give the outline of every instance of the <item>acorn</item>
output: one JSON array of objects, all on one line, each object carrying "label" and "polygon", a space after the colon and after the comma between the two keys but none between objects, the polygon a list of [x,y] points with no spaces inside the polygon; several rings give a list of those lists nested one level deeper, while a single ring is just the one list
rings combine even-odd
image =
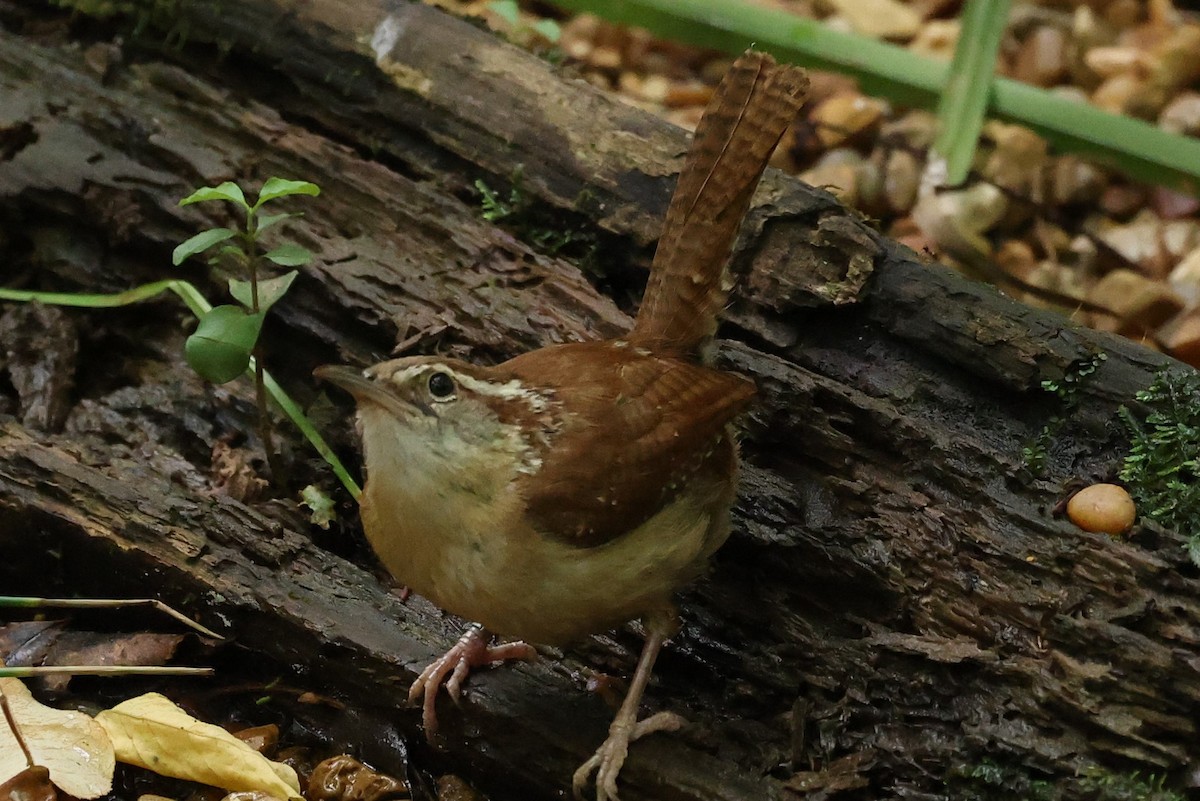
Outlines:
[{"label": "acorn", "polygon": [[1136,508],[1130,495],[1122,486],[1102,483],[1089,486],[1081,490],[1070,499],[1067,505],[1067,515],[1074,524],[1088,532],[1103,532],[1114,536],[1125,533],[1133,524],[1136,514]]}]

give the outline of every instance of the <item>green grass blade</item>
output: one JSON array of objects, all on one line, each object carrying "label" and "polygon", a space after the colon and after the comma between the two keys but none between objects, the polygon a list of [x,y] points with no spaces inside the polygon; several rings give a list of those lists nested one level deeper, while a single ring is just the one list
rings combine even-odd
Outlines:
[{"label": "green grass blade", "polygon": [[9,678],[23,678],[53,675],[85,675],[106,676],[151,675],[185,675],[206,676],[215,674],[214,668],[155,666],[130,666],[109,665],[105,666],[72,666],[0,667],[0,677]]},{"label": "green grass blade", "polygon": [[938,136],[932,147],[931,157],[945,160],[944,185],[958,186],[964,183],[970,170],[989,101],[999,46],[1004,33],[1010,7],[1010,0],[968,0],[963,11],[960,33],[949,75],[937,107],[939,123]]},{"label": "green grass blade", "polygon": [[[799,18],[778,10],[744,5],[734,0],[552,0],[566,10],[592,13],[611,21],[643,27],[669,39],[737,54],[752,44],[786,61],[820,69],[833,70],[856,78],[865,92],[884,96],[901,105],[935,109],[950,65],[864,37],[830,30],[815,21]],[[999,77],[992,82],[991,115],[1030,126],[1061,150],[1088,155],[1140,179],[1195,194],[1200,192],[1200,139],[1170,134],[1140,120],[1114,115],[1089,105],[1061,98],[1047,91]]]}]

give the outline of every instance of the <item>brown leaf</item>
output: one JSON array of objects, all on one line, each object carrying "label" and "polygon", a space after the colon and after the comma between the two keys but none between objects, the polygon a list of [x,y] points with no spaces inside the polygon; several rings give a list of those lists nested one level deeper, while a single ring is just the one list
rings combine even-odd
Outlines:
[{"label": "brown leaf", "polygon": [[0,784],[0,801],[57,801],[57,791],[50,779],[48,769],[40,765],[27,768],[4,782]]},{"label": "brown leaf", "polygon": [[[164,665],[170,660],[184,636],[176,634],[138,633],[122,634],[87,632],[63,632],[47,652],[42,664],[75,665]],[[51,692],[64,691],[72,676],[45,676],[44,685]]]},{"label": "brown leaf", "polygon": [[0,658],[6,666],[33,666],[42,664],[65,626],[64,621],[23,621],[0,626]]},{"label": "brown leaf", "polygon": [[348,755],[342,754],[325,760],[315,767],[308,783],[307,801],[385,801],[410,798],[408,784],[402,780],[375,771]]}]

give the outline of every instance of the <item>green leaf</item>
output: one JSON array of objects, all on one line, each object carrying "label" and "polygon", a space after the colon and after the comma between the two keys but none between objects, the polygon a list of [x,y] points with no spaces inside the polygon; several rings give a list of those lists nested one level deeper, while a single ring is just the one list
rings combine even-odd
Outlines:
[{"label": "green leaf", "polygon": [[180,207],[199,202],[218,200],[232,202],[244,209],[249,208],[241,188],[233,182],[225,182],[216,187],[204,187],[197,190],[179,202]]},{"label": "green leaf", "polygon": [[214,245],[229,239],[237,234],[234,230],[227,228],[213,228],[201,232],[193,236],[175,248],[172,255],[172,262],[174,266],[178,266],[190,256],[203,252]]},{"label": "green leaf", "polygon": [[331,522],[336,519],[335,504],[331,497],[316,486],[310,484],[302,489],[301,494],[302,504],[311,510],[310,522],[324,529],[328,529]]},{"label": "green leaf", "polygon": [[208,381],[219,384],[233,380],[246,371],[262,325],[263,313],[251,314],[237,305],[221,305],[200,316],[198,327],[185,343],[185,354],[188,362],[199,375]]},{"label": "green leaf", "polygon": [[291,218],[303,216],[301,214],[292,212],[269,215],[259,215],[257,218],[256,231],[261,232],[281,221]]},{"label": "green leaf", "polygon": [[320,192],[319,187],[311,182],[284,179],[276,177],[272,177],[267,180],[260,191],[257,201],[253,209],[257,209],[268,201],[284,196],[297,195],[318,196]]},{"label": "green leaf", "polygon": [[292,243],[286,243],[264,254],[264,258],[281,266],[301,266],[311,261],[312,255],[308,250],[299,245]]},{"label": "green leaf", "polygon": [[514,26],[518,23],[519,17],[519,10],[516,0],[493,0],[486,5],[488,10],[505,20],[509,25]]},{"label": "green leaf", "polygon": [[930,156],[942,157],[946,163],[945,186],[959,186],[964,183],[971,166],[990,97],[997,58],[1010,8],[1010,0],[967,0],[961,18],[962,34],[958,40],[951,68],[938,103],[939,132]]},{"label": "green leaf", "polygon": [[[264,313],[287,292],[298,273],[294,270],[278,277],[258,280],[259,311]],[[253,309],[251,282],[234,279],[229,279],[229,290],[232,296],[248,309]]]},{"label": "green leaf", "polygon": [[561,27],[555,20],[549,19],[541,19],[531,27],[535,31],[552,44],[557,44],[561,37]]}]

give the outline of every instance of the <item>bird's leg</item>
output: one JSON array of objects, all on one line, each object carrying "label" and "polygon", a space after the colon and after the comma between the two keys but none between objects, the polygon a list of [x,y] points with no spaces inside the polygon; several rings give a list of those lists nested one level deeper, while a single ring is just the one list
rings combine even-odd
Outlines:
[{"label": "bird's leg", "polygon": [[572,783],[575,798],[582,801],[584,789],[592,773],[596,774],[596,801],[618,801],[616,781],[627,754],[630,743],[650,733],[679,730],[685,722],[681,716],[670,712],[660,712],[641,721],[637,721],[637,713],[657,656],[666,640],[678,629],[678,619],[673,609],[665,614],[656,614],[645,618],[646,638],[637,667],[627,694],[610,727],[608,737],[592,757],[575,772]]},{"label": "bird's leg", "polygon": [[470,624],[457,643],[442,656],[427,666],[410,687],[409,698],[410,703],[423,696],[423,711],[422,720],[427,739],[432,737],[438,726],[435,705],[438,690],[442,685],[456,702],[460,699],[462,685],[472,668],[509,660],[533,661],[537,654],[533,647],[523,642],[504,643],[494,646],[489,645],[490,634],[479,624]]}]

